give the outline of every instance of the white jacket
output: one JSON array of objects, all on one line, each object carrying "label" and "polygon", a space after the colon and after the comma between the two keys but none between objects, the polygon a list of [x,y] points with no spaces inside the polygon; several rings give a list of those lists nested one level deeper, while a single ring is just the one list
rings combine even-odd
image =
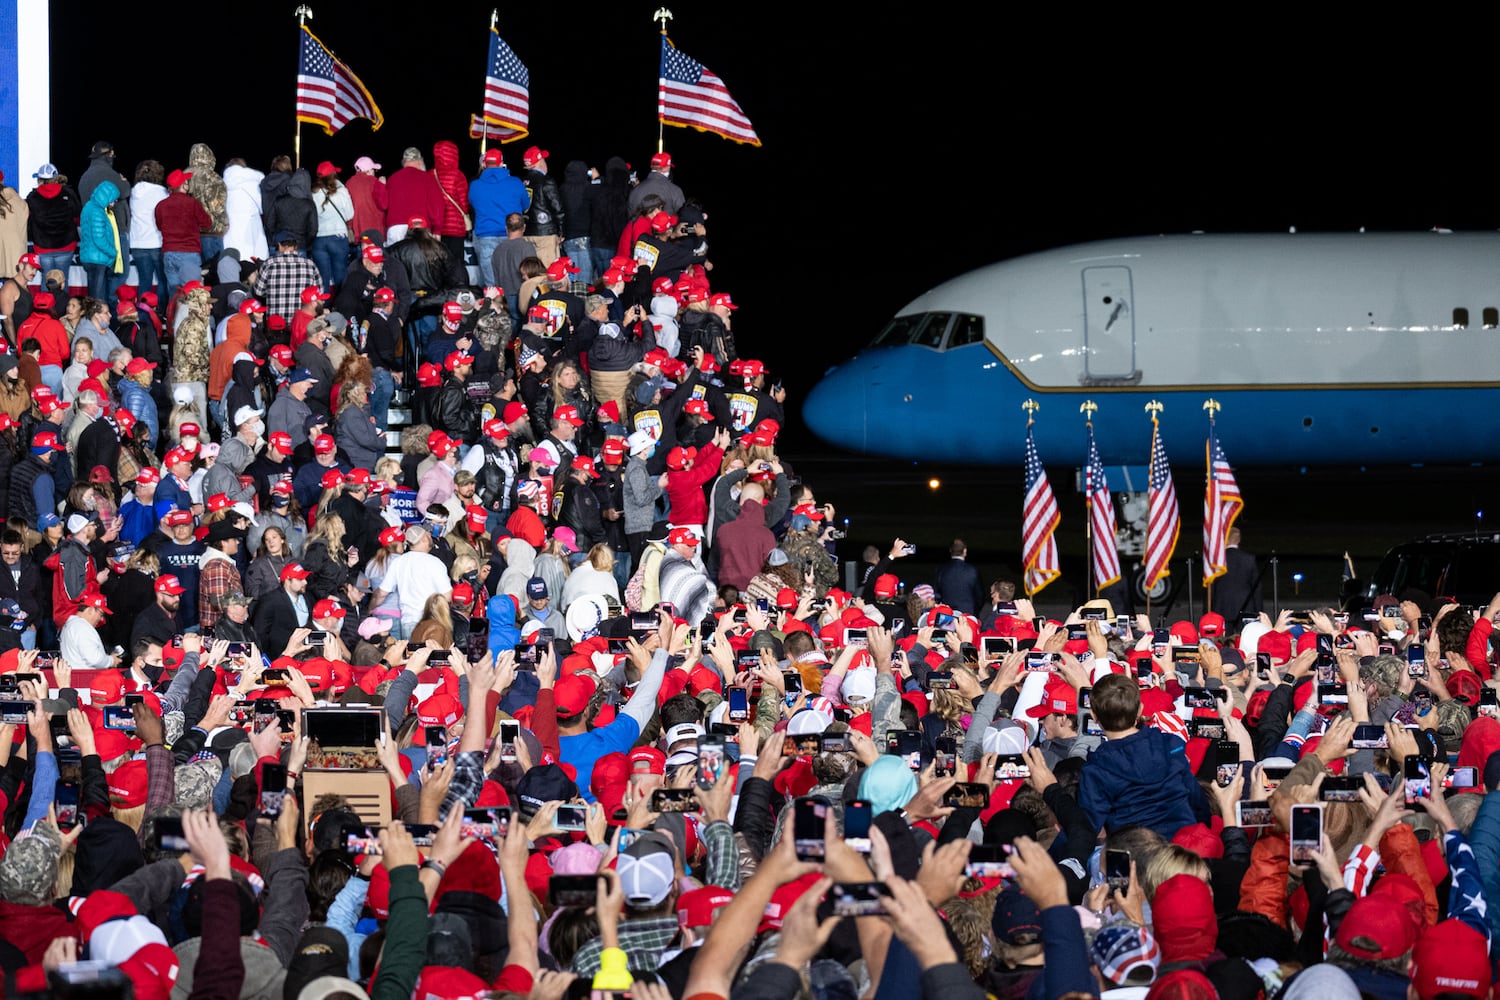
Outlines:
[{"label": "white jacket", "polygon": [[346,188],[341,183],[331,195],[326,195],[323,191],[314,189],[312,199],[318,215],[318,229],[317,234],[318,238],[335,236],[347,238],[349,224],[353,218],[353,207],[351,198]]},{"label": "white jacket", "polygon": [[138,182],[131,186],[130,207],[129,245],[136,249],[160,249],[162,245],[162,236],[156,224],[154,213],[156,205],[168,196],[166,188],[161,185],[144,182]]},{"label": "white jacket", "polygon": [[223,178],[227,190],[226,207],[228,226],[224,238],[226,248],[237,249],[243,261],[252,258],[265,259],[269,256],[267,242],[261,218],[262,205],[260,184],[265,175],[259,171],[242,165],[232,165],[225,168]]}]

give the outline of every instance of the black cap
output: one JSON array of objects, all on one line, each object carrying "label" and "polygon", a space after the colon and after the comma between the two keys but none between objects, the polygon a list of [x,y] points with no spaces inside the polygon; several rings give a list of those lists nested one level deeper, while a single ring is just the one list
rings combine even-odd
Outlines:
[{"label": "black cap", "polygon": [[349,944],[342,933],[325,925],[314,925],[305,931],[287,967],[282,996],[297,997],[308,983],[323,976],[348,977]]},{"label": "black cap", "polygon": [[115,155],[115,149],[112,143],[103,140],[99,140],[94,143],[91,149],[90,158],[106,155],[112,156]]}]

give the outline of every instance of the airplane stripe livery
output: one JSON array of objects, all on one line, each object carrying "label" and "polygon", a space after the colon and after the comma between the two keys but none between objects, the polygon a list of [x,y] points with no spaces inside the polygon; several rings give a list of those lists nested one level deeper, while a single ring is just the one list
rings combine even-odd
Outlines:
[{"label": "airplane stripe livery", "polygon": [[1083,466],[1086,446],[1079,403],[1096,400],[1095,432],[1104,463],[1142,465],[1150,458],[1150,423],[1142,407],[1152,397],[1166,404],[1161,425],[1168,454],[1199,454],[1207,429],[1201,406],[1209,394],[1223,404],[1217,433],[1237,465],[1476,463],[1500,459],[1500,233],[1288,234],[1158,236],[1087,243],[1033,254],[974,270],[929,291],[904,308],[866,349],[829,371],[804,402],[804,420],[826,441],[861,452],[899,458],[1014,465],[1022,460],[1025,436],[1022,400],[1035,396],[1044,406],[1034,432],[1048,461]]}]

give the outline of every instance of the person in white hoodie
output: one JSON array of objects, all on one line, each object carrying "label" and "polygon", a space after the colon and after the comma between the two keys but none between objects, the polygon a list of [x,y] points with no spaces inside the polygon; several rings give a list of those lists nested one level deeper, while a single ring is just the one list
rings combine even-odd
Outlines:
[{"label": "person in white hoodie", "polygon": [[241,260],[265,259],[270,255],[261,217],[262,207],[261,182],[265,176],[262,172],[249,167],[239,158],[231,160],[224,170],[223,177],[227,192],[226,209],[228,224],[224,239],[226,248],[238,250]]},{"label": "person in white hoodie", "polygon": [[653,295],[650,305],[650,314],[649,319],[654,329],[657,346],[664,350],[671,357],[676,357],[680,349],[680,334],[676,317],[679,309],[679,301],[671,293],[659,293]]},{"label": "person in white hoodie", "polygon": [[137,166],[130,196],[130,220],[128,240],[137,280],[136,285],[139,291],[150,290],[155,286],[159,302],[166,303],[168,299],[166,278],[162,262],[162,237],[155,220],[155,206],[167,198],[168,192],[163,183],[166,175],[163,165],[155,160],[144,160]]}]

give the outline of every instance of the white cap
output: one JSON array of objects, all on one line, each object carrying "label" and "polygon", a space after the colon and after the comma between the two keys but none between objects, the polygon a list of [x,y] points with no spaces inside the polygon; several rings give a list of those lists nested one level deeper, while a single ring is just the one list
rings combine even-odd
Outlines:
[{"label": "white cap", "polygon": [[684,723],[672,727],[667,731],[666,740],[668,747],[678,742],[702,737],[706,731],[701,725],[694,723]]},{"label": "white cap", "polygon": [[233,503],[229,511],[239,516],[249,518],[253,520],[255,512],[248,502],[242,501]]},{"label": "white cap", "polygon": [[149,944],[168,945],[163,932],[144,915],[136,915],[127,918],[107,921],[94,930],[90,938],[89,948],[92,959],[114,965],[127,961],[142,948]]},{"label": "white cap", "polygon": [[1029,742],[1026,730],[1013,722],[1001,728],[992,727],[986,730],[983,737],[983,752],[1006,755],[1023,753]]},{"label": "white cap", "polygon": [[875,692],[876,670],[872,667],[861,667],[848,672],[842,685],[841,693],[846,704],[863,704],[872,700]]},{"label": "white cap", "polygon": [[644,430],[637,430],[629,435],[627,439],[627,448],[631,454],[651,451],[657,443],[655,438],[648,432]]},{"label": "white cap", "polygon": [[76,513],[68,517],[66,528],[69,534],[78,532],[91,523],[91,518],[85,514]]},{"label": "white cap", "polygon": [[263,411],[247,405],[238,408],[235,412],[233,418],[233,424],[236,428],[249,421],[257,417],[262,416]]},{"label": "white cap", "polygon": [[788,723],[787,730],[787,736],[802,736],[823,734],[834,720],[829,716],[819,711],[808,709],[799,712],[792,716]]},{"label": "white cap", "polygon": [[173,400],[178,405],[189,405],[193,400],[193,394],[191,390],[188,386],[178,384],[173,391]]}]

